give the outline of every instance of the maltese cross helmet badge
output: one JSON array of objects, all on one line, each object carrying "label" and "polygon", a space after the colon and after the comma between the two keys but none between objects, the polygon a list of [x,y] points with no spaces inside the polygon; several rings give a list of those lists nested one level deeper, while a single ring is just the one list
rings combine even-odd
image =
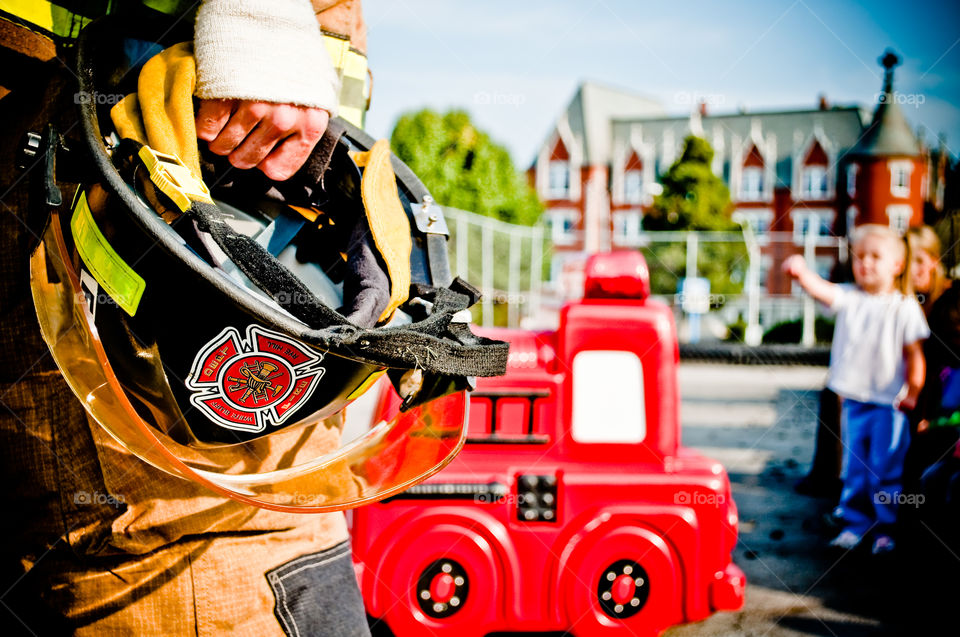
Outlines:
[{"label": "maltese cross helmet badge", "polygon": [[320,364],[324,357],[287,336],[256,325],[249,325],[244,339],[235,327],[226,328],[196,355],[186,385],[193,392],[189,401],[224,428],[248,432],[262,432],[270,425],[281,425],[296,411],[296,407],[308,399],[326,370]]}]

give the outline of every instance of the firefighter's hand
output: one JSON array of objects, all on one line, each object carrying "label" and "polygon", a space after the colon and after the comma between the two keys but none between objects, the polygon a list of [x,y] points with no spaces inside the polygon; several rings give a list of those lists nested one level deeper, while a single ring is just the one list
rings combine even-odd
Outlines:
[{"label": "firefighter's hand", "polygon": [[221,100],[203,99],[196,115],[197,137],[208,142],[209,150],[220,155],[227,155],[231,165],[241,169],[258,168],[270,179],[281,181],[288,179],[302,166],[326,129],[330,114],[323,109],[292,105],[244,100]]}]

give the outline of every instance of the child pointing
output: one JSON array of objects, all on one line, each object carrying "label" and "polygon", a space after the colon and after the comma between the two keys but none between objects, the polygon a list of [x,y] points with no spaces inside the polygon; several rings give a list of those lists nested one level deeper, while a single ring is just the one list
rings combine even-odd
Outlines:
[{"label": "child pointing", "polygon": [[843,459],[843,490],[835,514],[845,528],[830,544],[836,547],[853,550],[869,533],[873,536],[873,554],[888,552],[895,547],[891,536],[901,491],[902,467],[909,440],[906,417],[898,408],[909,409],[915,405],[924,380],[924,361],[921,341],[929,336],[929,329],[921,309],[915,299],[903,295],[897,288],[897,280],[905,265],[905,244],[889,226],[865,225],[857,228],[852,245],[852,265],[856,286],[832,284],[809,269],[801,256],[795,255],[784,262],[783,270],[799,282],[805,291],[837,315],[827,386],[844,399],[842,411]]}]

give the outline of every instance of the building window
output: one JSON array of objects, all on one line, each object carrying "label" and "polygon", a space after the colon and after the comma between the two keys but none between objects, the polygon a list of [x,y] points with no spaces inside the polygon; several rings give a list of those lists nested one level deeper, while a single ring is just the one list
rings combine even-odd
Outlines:
[{"label": "building window", "polygon": [[641,170],[632,169],[625,171],[623,184],[624,190],[624,202],[630,204],[637,204],[642,203],[643,195],[643,176]]},{"label": "building window", "polygon": [[760,292],[764,294],[768,293],[768,282],[773,262],[771,254],[761,256],[758,272],[758,284]]},{"label": "building window", "polygon": [[[835,262],[835,257],[823,255],[821,256],[815,256],[814,261],[811,268],[822,278],[829,281],[832,273]],[[794,296],[800,296],[804,294],[804,290],[795,279],[791,284],[790,293]]]},{"label": "building window", "polygon": [[796,210],[791,214],[793,221],[793,236],[795,245],[804,245],[806,236],[811,233],[818,235],[817,243],[828,243],[824,240],[831,236],[835,215],[833,211],[824,210],[820,211]]},{"label": "building window", "polygon": [[908,161],[898,161],[889,163],[891,175],[891,194],[895,197],[904,198],[909,196],[910,190],[910,178],[913,167],[912,163]]},{"label": "building window", "polygon": [[889,205],[886,210],[890,226],[902,235],[906,232],[909,226],[913,211],[911,206],[902,204],[900,205]]},{"label": "building window", "polygon": [[846,188],[848,196],[852,198],[856,196],[856,180],[859,172],[859,168],[858,164],[852,163],[847,166],[846,173]]},{"label": "building window", "polygon": [[819,165],[804,166],[802,177],[801,197],[805,199],[814,199],[818,200],[827,198],[828,191],[826,167]]},{"label": "building window", "polygon": [[742,201],[752,201],[761,200],[763,195],[763,167],[748,166],[743,169],[740,197]]},{"label": "building window", "polygon": [[850,206],[846,212],[846,224],[847,236],[851,239],[856,225],[856,219],[858,212],[855,206]]},{"label": "building window", "polygon": [[638,443],[643,441],[646,435],[643,367],[639,358],[635,353],[624,351],[582,351],[573,356],[573,384],[571,433],[574,440],[580,443]]},{"label": "building window", "polygon": [[568,199],[570,195],[570,166],[568,161],[562,160],[550,160],[549,167],[548,198],[552,199]]},{"label": "building window", "polygon": [[552,242],[556,245],[568,245],[573,243],[577,240],[576,226],[576,222],[579,216],[576,210],[561,209],[563,210],[552,210],[548,212],[547,220],[550,227],[550,234]]},{"label": "building window", "polygon": [[773,212],[769,210],[757,210],[741,209],[735,213],[743,218],[750,226],[755,235],[759,238],[764,237],[769,233],[773,217]]},{"label": "building window", "polygon": [[554,254],[551,260],[550,281],[558,284],[560,283],[563,270],[564,260],[564,253],[559,254]]},{"label": "building window", "polygon": [[835,260],[834,256],[820,255],[815,257],[814,262],[814,269],[819,276],[824,279],[829,281],[831,277],[832,271],[835,264]]},{"label": "building window", "polygon": [[637,210],[631,210],[625,211],[614,212],[612,216],[613,226],[613,239],[614,243],[624,246],[637,246],[642,244],[642,213]]}]

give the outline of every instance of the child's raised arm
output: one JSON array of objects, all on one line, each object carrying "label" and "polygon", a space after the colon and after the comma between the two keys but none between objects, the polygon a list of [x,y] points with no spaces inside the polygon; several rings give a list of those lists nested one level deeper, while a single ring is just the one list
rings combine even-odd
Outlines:
[{"label": "child's raised arm", "polygon": [[816,300],[828,307],[832,306],[837,294],[837,285],[825,280],[807,266],[804,258],[800,255],[793,255],[786,260],[783,265],[783,271],[796,280],[806,292]]}]

